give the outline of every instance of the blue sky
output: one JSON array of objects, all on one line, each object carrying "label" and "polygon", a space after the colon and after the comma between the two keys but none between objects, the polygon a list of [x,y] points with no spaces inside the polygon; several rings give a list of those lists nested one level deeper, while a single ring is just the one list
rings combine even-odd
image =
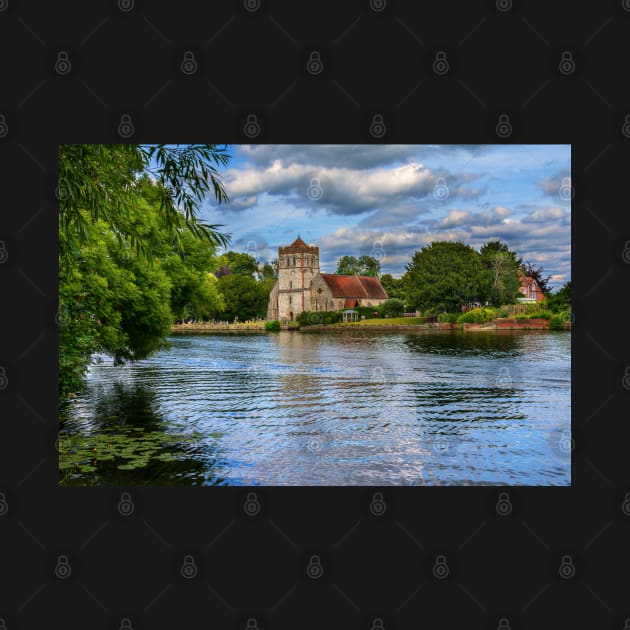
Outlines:
[{"label": "blue sky", "polygon": [[306,242],[320,245],[321,271],[333,273],[340,255],[375,255],[381,260],[381,271],[400,277],[414,252],[434,240],[460,240],[478,249],[483,243],[496,238],[503,240],[525,260],[542,266],[556,289],[571,278],[570,257],[571,236],[570,145],[230,145],[232,159],[222,178],[231,201],[218,207],[212,198],[206,201],[199,216],[209,223],[222,223],[232,238],[230,249],[249,252],[263,262],[275,258],[278,246],[291,243],[299,234]]}]

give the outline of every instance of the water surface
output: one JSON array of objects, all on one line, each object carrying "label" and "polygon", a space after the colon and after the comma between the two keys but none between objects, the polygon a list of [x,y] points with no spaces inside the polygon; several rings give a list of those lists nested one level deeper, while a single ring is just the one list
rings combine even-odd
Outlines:
[{"label": "water surface", "polygon": [[139,467],[124,470],[119,456],[93,460],[84,472],[71,467],[62,476],[62,483],[252,485],[394,485],[483,484],[570,485],[570,333],[507,331],[482,333],[353,331],[340,333],[302,333],[285,331],[273,334],[209,334],[172,336],[170,348],[142,361],[115,367],[107,357],[90,367],[87,391],[73,403],[63,433],[75,442],[125,430],[125,435],[165,437],[159,461],[148,446],[145,459],[132,459]]}]

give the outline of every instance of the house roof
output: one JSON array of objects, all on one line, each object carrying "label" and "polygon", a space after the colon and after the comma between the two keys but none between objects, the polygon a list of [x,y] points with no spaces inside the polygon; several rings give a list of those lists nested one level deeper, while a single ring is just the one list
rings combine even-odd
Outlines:
[{"label": "house roof", "polygon": [[322,277],[331,290],[333,297],[340,298],[360,298],[387,299],[388,295],[383,288],[378,278],[370,276],[326,274],[322,273]]},{"label": "house roof", "polygon": [[519,274],[520,285],[523,286],[537,286],[537,281],[531,276],[526,276],[521,274],[520,276]]}]

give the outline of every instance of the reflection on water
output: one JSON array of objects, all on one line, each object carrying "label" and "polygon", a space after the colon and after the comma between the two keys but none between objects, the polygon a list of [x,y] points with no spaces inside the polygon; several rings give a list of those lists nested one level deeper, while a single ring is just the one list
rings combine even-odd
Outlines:
[{"label": "reflection on water", "polygon": [[64,433],[78,441],[130,426],[170,439],[162,446],[161,463],[147,446],[135,470],[120,469],[119,454],[104,463],[96,459],[85,473],[73,468],[65,483],[149,484],[342,485],[503,484],[570,485],[570,449],[564,448],[570,435],[570,333],[493,332],[485,333],[415,333],[355,331],[332,334],[284,332],[276,334],[172,336],[172,347],[148,359],[117,368],[106,359],[90,368],[87,392],[75,402],[64,424]]}]

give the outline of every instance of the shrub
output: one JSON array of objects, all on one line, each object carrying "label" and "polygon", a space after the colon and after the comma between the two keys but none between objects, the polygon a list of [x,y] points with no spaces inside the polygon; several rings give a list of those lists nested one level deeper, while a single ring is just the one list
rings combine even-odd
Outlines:
[{"label": "shrub", "polygon": [[395,298],[390,298],[378,307],[377,308],[379,311],[379,315],[387,317],[400,317],[404,311],[404,303],[402,300]]},{"label": "shrub", "polygon": [[482,307],[478,308],[474,308],[461,315],[457,319],[457,323],[486,323],[496,318],[497,311],[494,309],[486,307]]},{"label": "shrub", "polygon": [[508,318],[509,316],[509,315],[508,311],[504,310],[502,310],[498,315],[498,317],[503,318]]},{"label": "shrub", "polygon": [[553,330],[563,330],[565,323],[571,322],[571,310],[566,310],[554,315],[550,319],[549,327]]},{"label": "shrub", "polygon": [[532,318],[540,318],[550,320],[553,315],[554,314],[549,311],[540,311],[539,313],[535,314],[530,314],[529,316],[530,320]]},{"label": "shrub", "polygon": [[457,323],[459,318],[462,315],[459,313],[454,313],[440,312],[435,317],[437,322],[444,323]]},{"label": "shrub", "polygon": [[266,321],[264,326],[266,331],[278,331],[281,329],[280,322],[277,320],[269,320],[271,321]]},{"label": "shrub", "polygon": [[341,313],[333,311],[304,311],[299,313],[296,319],[300,326],[305,326],[327,324],[335,323],[341,320]]}]

